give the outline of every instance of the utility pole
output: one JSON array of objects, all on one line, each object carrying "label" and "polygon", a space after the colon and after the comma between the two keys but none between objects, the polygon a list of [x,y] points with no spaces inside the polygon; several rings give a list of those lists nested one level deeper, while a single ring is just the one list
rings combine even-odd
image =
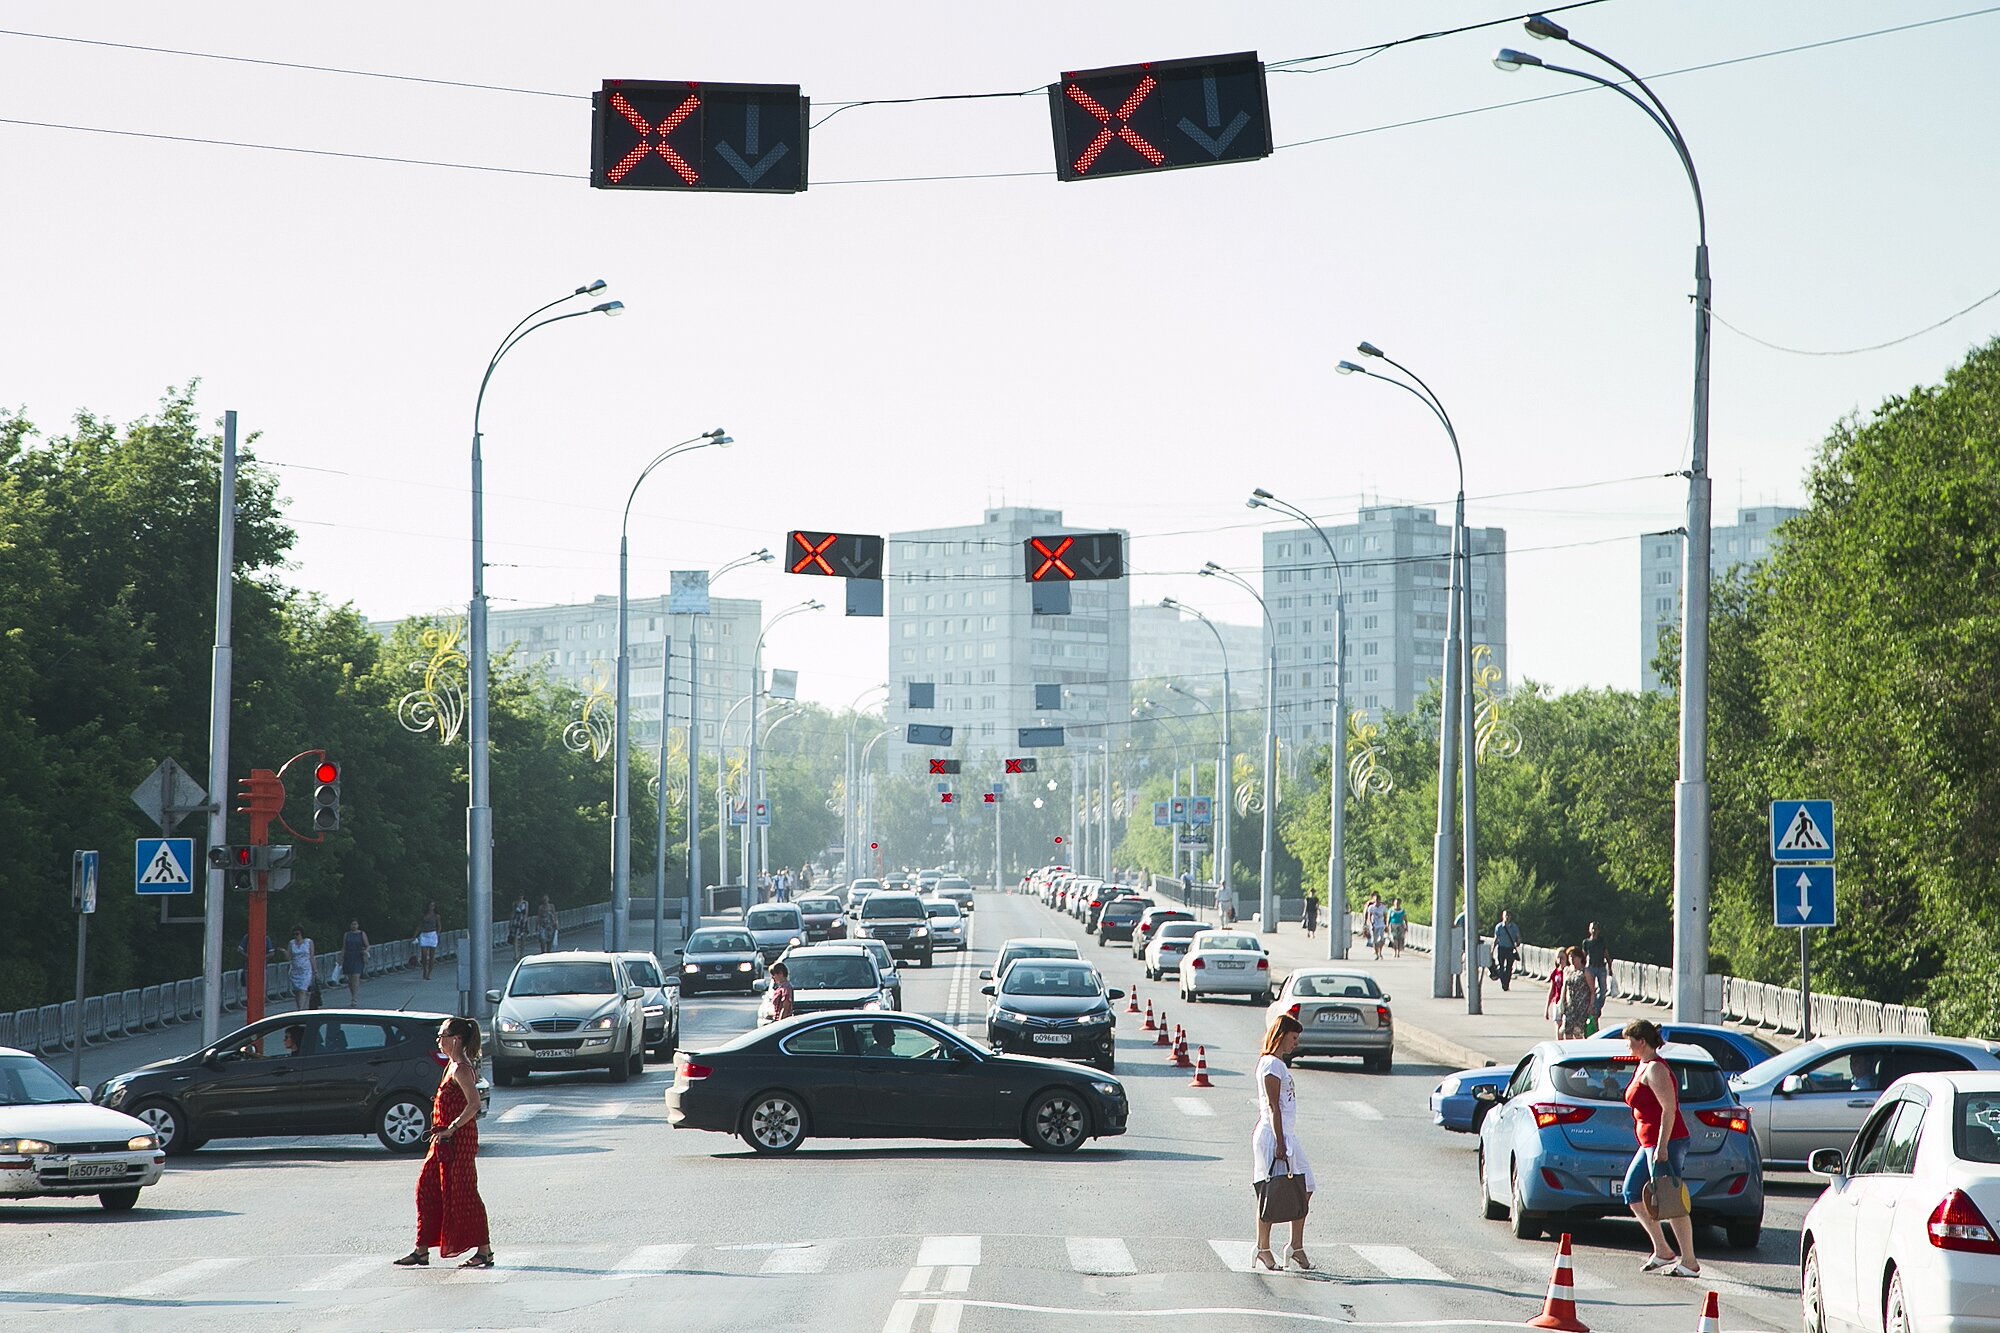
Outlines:
[{"label": "utility pole", "polygon": [[[207,789],[209,794],[208,847],[227,846],[227,802],[233,657],[233,562],[236,498],[236,411],[225,411],[221,465],[216,583],[216,624],[211,656],[210,744]],[[211,865],[207,872],[205,892],[202,1034],[205,1046],[220,1039],[224,961],[225,869]]]}]

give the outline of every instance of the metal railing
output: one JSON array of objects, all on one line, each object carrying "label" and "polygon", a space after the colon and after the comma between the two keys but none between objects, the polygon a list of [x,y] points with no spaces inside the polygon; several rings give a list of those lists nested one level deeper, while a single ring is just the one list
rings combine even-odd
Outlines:
[{"label": "metal railing", "polygon": [[[196,977],[87,997],[80,1008],[74,1000],[0,1012],[0,1045],[51,1056],[72,1050],[80,1038],[85,1049],[118,1039],[197,1020],[202,1016],[202,978]],[[406,970],[421,961],[415,939],[371,944],[365,978]],[[246,1000],[246,968],[224,972],[222,979],[222,1009],[227,1012],[243,1009]],[[604,919],[609,904],[600,903],[558,912],[559,930],[566,931]],[[265,994],[273,998],[290,995],[289,966],[283,962],[266,965]],[[437,954],[441,958],[455,957],[467,938],[466,930],[441,932]],[[342,953],[337,950],[314,955],[315,976],[324,984]],[[494,947],[506,944],[507,921],[495,922]]]}]

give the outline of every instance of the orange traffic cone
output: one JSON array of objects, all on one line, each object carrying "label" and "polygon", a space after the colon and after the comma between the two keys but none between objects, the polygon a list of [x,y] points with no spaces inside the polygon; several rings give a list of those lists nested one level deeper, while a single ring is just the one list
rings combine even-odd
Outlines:
[{"label": "orange traffic cone", "polygon": [[1193,1068],[1193,1062],[1190,1058],[1188,1043],[1183,1029],[1179,1031],[1172,1062],[1175,1067],[1182,1068]]},{"label": "orange traffic cone", "polygon": [[1145,1007],[1145,1018],[1141,1029],[1148,1031],[1156,1030],[1156,1026],[1152,1002],[1148,1000]]},{"label": "orange traffic cone", "polygon": [[1139,1014],[1141,1010],[1138,1002],[1137,989],[1135,985],[1129,994],[1128,1007],[1126,1011],[1129,1014]]},{"label": "orange traffic cone", "polygon": [[1198,1056],[1195,1067],[1196,1071],[1189,1086],[1197,1088],[1212,1088],[1213,1086],[1209,1076],[1205,1058],[1205,1046],[1197,1048]]},{"label": "orange traffic cone", "polygon": [[1578,1320],[1573,1292],[1570,1233],[1562,1233],[1542,1314],[1526,1322],[1528,1327],[1561,1331],[1565,1333],[1589,1333],[1588,1327]]},{"label": "orange traffic cone", "polygon": [[1165,1018],[1164,1010],[1161,1010],[1158,1032],[1154,1045],[1158,1047],[1169,1047],[1173,1044],[1170,1034],[1170,1027]]},{"label": "orange traffic cone", "polygon": [[1720,1333],[1719,1322],[1719,1298],[1717,1292],[1711,1291],[1706,1294],[1704,1311],[1698,1323],[1696,1333]]}]

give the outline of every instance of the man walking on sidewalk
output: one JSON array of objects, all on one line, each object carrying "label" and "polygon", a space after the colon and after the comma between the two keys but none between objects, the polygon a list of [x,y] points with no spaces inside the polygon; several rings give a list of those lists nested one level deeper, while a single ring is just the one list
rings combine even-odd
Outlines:
[{"label": "man walking on sidewalk", "polygon": [[1509,990],[1521,947],[1521,936],[1518,926],[1511,921],[1511,912],[1503,910],[1494,931],[1494,945],[1499,967],[1499,983],[1503,992]]},{"label": "man walking on sidewalk", "polygon": [[1593,1014],[1600,1018],[1609,990],[1609,982],[1612,959],[1609,953],[1607,941],[1600,935],[1597,923],[1593,921],[1588,924],[1587,933],[1582,945],[1587,969],[1596,986],[1596,992]]},{"label": "man walking on sidewalk", "polygon": [[342,976],[347,986],[350,998],[350,1007],[359,1008],[361,982],[366,970],[370,941],[356,919],[350,921],[349,927],[343,938],[341,966]]}]

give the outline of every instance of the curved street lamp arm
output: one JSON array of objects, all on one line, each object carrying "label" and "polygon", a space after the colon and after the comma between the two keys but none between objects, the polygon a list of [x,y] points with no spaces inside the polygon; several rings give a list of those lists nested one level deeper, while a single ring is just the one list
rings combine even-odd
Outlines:
[{"label": "curved street lamp arm", "polygon": [[[1453,449],[1459,475],[1459,491],[1464,492],[1464,473],[1463,458],[1455,428],[1441,400],[1425,381],[1409,368],[1383,354],[1380,359],[1409,377],[1423,391],[1419,396],[1431,409],[1445,428]],[[1388,379],[1389,384],[1398,382]],[[1406,389],[1410,386],[1398,385]]]},{"label": "curved street lamp arm", "polygon": [[543,319],[524,328],[520,325],[503,340],[494,353],[483,376],[475,403],[475,434],[478,429],[484,394],[493,374],[506,354],[523,339],[534,331],[557,322],[597,312],[596,307],[588,310],[573,311]]},{"label": "curved street lamp arm", "polygon": [[1200,573],[1210,575],[1219,576],[1241,588],[1256,600],[1275,641],[1276,627],[1264,598],[1257,589],[1239,574],[1212,562],[1208,562]]},{"label": "curved street lamp arm", "polygon": [[1336,596],[1344,598],[1345,566],[1337,557],[1336,548],[1315,519],[1296,506],[1275,497],[1263,498],[1263,504],[1307,524],[1327,547],[1329,561],[1336,573]]},{"label": "curved street lamp arm", "polygon": [[650,474],[669,459],[680,454],[720,443],[712,436],[705,433],[671,446],[654,457],[642,470],[628,493],[621,519],[621,540],[629,525],[630,510],[640,487]]},{"label": "curved street lamp arm", "polygon": [[1626,67],[1600,52],[1571,41],[1576,46],[1616,67],[1647,94],[1643,100],[1621,83],[1584,70],[1544,63],[1542,68],[1580,78],[1618,93],[1649,117],[1672,144],[1687,175],[1694,195],[1700,241],[1706,245],[1705,204],[1697,173],[1687,146],[1677,127],[1650,88]]}]

